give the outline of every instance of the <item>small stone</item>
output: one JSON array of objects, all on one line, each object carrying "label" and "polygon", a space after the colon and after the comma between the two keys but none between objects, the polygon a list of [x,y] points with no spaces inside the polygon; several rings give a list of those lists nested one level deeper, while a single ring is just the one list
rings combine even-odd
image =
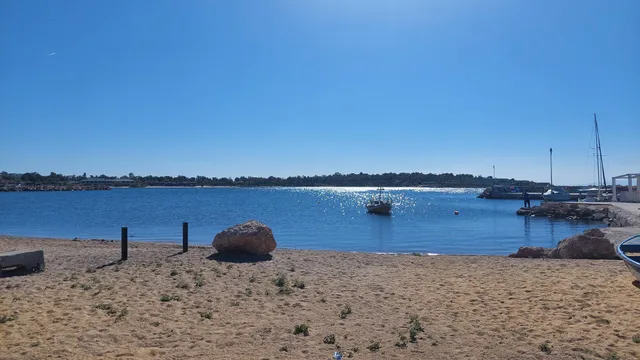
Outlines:
[{"label": "small stone", "polygon": [[549,257],[550,253],[551,253],[552,249],[548,248],[538,247],[524,246],[519,248],[517,252],[509,255],[509,257],[516,258],[544,258]]}]

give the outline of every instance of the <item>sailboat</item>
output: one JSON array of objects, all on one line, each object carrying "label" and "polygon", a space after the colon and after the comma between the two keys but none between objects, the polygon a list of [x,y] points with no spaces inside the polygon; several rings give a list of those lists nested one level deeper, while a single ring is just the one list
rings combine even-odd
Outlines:
[{"label": "sailboat", "polygon": [[365,205],[368,213],[381,214],[387,215],[391,213],[392,203],[390,196],[387,196],[387,199],[383,199],[382,193],[384,190],[384,188],[380,187],[378,189],[379,193],[377,199],[375,196],[371,198],[369,202]]},{"label": "sailboat", "polygon": [[586,192],[586,197],[578,201],[582,202],[593,202],[610,201],[611,195],[606,193],[606,180],[601,148],[598,124],[595,112],[594,114],[595,140],[595,150],[596,166],[597,186],[589,189],[580,189],[580,192]]},{"label": "sailboat", "polygon": [[552,156],[552,148],[550,148],[550,189],[543,194],[543,199],[550,202],[557,201],[570,201],[570,194],[561,189],[554,189],[553,182],[553,172],[552,167],[553,169]]}]

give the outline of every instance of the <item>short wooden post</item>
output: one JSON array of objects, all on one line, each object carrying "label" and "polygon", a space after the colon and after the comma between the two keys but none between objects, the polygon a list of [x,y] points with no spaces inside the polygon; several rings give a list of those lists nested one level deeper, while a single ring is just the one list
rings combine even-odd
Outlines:
[{"label": "short wooden post", "polygon": [[188,222],[183,222],[183,253],[186,253],[188,250]]},{"label": "short wooden post", "polygon": [[128,228],[126,227],[122,227],[121,230],[121,260],[123,261],[127,260],[128,256]]}]

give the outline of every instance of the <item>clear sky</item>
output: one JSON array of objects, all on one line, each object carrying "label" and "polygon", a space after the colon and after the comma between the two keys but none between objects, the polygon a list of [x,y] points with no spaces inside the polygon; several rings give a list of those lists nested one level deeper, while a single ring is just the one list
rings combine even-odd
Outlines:
[{"label": "clear sky", "polygon": [[593,184],[593,112],[598,115],[607,176],[640,171],[640,0],[355,0],[189,1],[145,0],[88,1],[82,0],[36,1],[0,0],[0,170],[121,175],[133,172],[139,175],[278,176],[360,172],[448,172],[490,176],[495,164],[498,177],[549,181],[549,147],[554,148],[554,184]]}]

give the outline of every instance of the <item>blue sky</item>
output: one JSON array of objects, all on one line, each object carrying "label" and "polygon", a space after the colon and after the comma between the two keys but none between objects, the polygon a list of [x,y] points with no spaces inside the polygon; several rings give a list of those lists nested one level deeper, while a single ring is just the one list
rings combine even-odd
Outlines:
[{"label": "blue sky", "polygon": [[0,10],[0,170],[124,175],[132,172],[142,175],[269,176],[307,175],[331,173],[405,171],[469,173],[489,176],[495,164],[498,176],[548,181],[548,148],[554,147],[554,183],[591,184],[595,179],[591,149],[594,111],[598,114],[607,176],[640,171],[640,1],[544,0],[451,0],[199,1],[67,1],[1,1]]}]

